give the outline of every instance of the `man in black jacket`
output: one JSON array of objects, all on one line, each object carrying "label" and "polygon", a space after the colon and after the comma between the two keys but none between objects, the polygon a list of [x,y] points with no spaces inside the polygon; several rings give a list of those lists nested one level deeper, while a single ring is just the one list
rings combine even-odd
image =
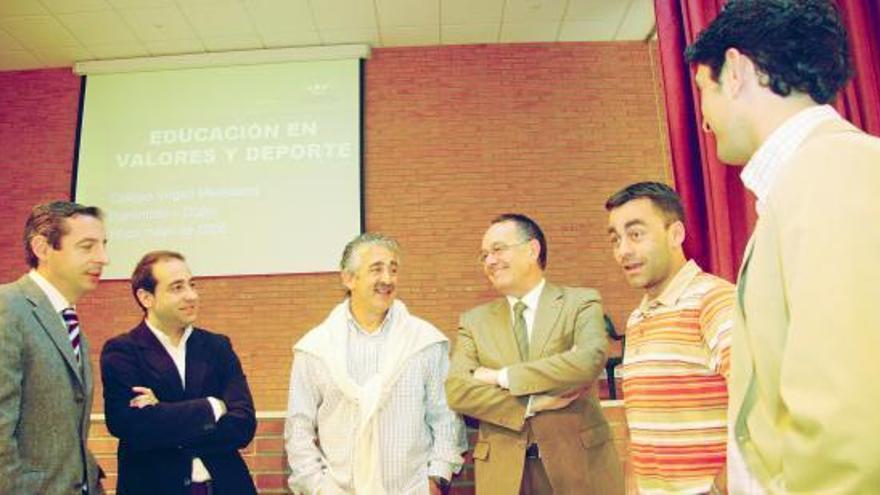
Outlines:
[{"label": "man in black jacket", "polygon": [[192,276],[182,255],[168,251],[156,251],[144,255],[132,274],[132,294],[145,312],[145,320],[129,332],[109,340],[102,350],[101,364],[107,425],[111,433],[119,438],[117,494],[122,495],[199,495],[247,495],[256,493],[252,479],[238,450],[246,446],[253,438],[256,426],[254,405],[242,368],[228,338],[193,326],[198,310],[198,296]]}]

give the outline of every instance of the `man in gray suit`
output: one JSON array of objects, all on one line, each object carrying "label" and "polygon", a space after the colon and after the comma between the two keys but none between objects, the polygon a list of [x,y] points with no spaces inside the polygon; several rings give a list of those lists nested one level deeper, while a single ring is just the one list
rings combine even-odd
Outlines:
[{"label": "man in gray suit", "polygon": [[103,268],[108,262],[102,212],[97,208],[59,201],[35,206],[25,225],[24,238],[25,256],[32,270],[15,282],[0,286],[0,495],[78,495],[103,493],[98,478],[99,468],[86,446],[92,402],[93,380],[88,357],[88,344],[80,329],[74,306],[82,296],[97,286]]}]

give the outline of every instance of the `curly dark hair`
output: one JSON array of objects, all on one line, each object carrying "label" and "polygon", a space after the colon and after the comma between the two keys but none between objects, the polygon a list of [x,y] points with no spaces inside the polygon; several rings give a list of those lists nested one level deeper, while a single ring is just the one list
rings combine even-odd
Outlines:
[{"label": "curly dark hair", "polygon": [[786,97],[793,91],[809,94],[817,103],[823,104],[831,101],[846,83],[852,73],[847,35],[834,2],[830,0],[730,0],[718,16],[684,52],[687,62],[705,65],[711,69],[713,79],[717,81],[725,61],[725,50],[735,48],[747,56],[768,79],[767,85],[774,93]]}]

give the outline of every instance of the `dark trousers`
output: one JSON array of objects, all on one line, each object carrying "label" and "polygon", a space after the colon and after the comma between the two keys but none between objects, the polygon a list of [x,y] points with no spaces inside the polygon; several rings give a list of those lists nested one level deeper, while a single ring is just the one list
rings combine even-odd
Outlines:
[{"label": "dark trousers", "polygon": [[190,495],[212,495],[213,491],[212,488],[211,481],[204,481],[206,482],[192,483],[190,486]]},{"label": "dark trousers", "polygon": [[540,458],[526,458],[524,468],[520,491],[520,495],[552,495],[553,491],[548,477]]}]

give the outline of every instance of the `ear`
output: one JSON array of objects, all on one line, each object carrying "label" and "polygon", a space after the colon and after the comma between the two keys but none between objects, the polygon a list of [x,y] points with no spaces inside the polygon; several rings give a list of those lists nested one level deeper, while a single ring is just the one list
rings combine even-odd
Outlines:
[{"label": "ear", "polygon": [[676,221],[669,226],[670,232],[670,238],[675,246],[681,246],[686,236],[685,225],[680,221]]},{"label": "ear", "polygon": [[750,59],[736,48],[728,48],[725,52],[725,62],[719,78],[722,83],[722,90],[726,92],[728,96],[733,97],[741,93],[749,80],[755,77],[756,74],[754,65]]},{"label": "ear", "polygon": [[155,295],[142,288],[141,288],[136,291],[136,296],[138,300],[143,307],[148,309],[152,307],[155,299]]},{"label": "ear", "polygon": [[349,291],[353,290],[354,284],[355,275],[343,269],[340,273],[340,278],[342,283]]},{"label": "ear", "polygon": [[53,249],[49,243],[47,238],[42,235],[37,235],[32,237],[30,241],[30,247],[35,256],[41,261],[45,260],[48,256],[49,250]]},{"label": "ear", "polygon": [[529,243],[530,251],[530,256],[533,260],[538,261],[541,249],[539,241],[536,239],[531,239]]}]

